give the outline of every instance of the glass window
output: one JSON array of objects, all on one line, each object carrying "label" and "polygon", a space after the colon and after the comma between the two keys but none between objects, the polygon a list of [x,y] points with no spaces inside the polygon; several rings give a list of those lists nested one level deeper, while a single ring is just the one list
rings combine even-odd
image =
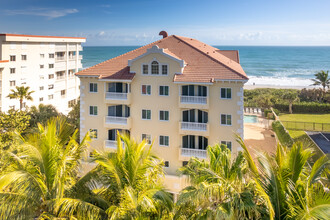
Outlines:
[{"label": "glass window", "polygon": [[44,86],[42,86],[40,87],[39,88],[40,91],[44,90]]},{"label": "glass window", "polygon": [[159,139],[159,145],[164,146],[169,146],[169,136],[160,136]]},{"label": "glass window", "polygon": [[98,113],[98,111],[97,106],[90,106],[90,115],[97,115]]},{"label": "glass window", "polygon": [[48,95],[48,99],[51,100],[53,99],[53,95]]},{"label": "glass window", "polygon": [[168,66],[166,65],[162,65],[162,75],[167,75],[168,73]]},{"label": "glass window", "polygon": [[54,78],[54,74],[49,74],[48,77],[49,75],[49,79],[53,79]]},{"label": "glass window", "polygon": [[232,124],[231,119],[231,115],[221,114],[221,125],[231,125]]},{"label": "glass window", "polygon": [[43,69],[44,67],[44,65],[40,65],[40,69]]},{"label": "glass window", "polygon": [[151,64],[151,74],[159,74],[159,65],[157,61],[153,61]]},{"label": "glass window", "polygon": [[159,115],[160,119],[160,120],[164,121],[168,121],[169,119],[169,111],[162,111],[161,109],[160,113],[160,117]]},{"label": "glass window", "polygon": [[231,88],[221,88],[221,99],[231,99]]},{"label": "glass window", "polygon": [[54,68],[54,64],[49,64],[49,69]]},{"label": "glass window", "polygon": [[151,144],[151,135],[149,134],[142,134],[142,140],[146,140],[147,144]]},{"label": "glass window", "polygon": [[145,95],[151,95],[151,85],[142,85],[142,94]]},{"label": "glass window", "polygon": [[54,89],[54,84],[50,84],[49,86],[48,84],[48,88],[49,90]]},{"label": "glass window", "polygon": [[10,55],[10,61],[16,61],[16,56],[14,55]]},{"label": "glass window", "polygon": [[143,67],[143,74],[148,74],[149,73],[148,69],[148,65],[146,64],[144,64]]},{"label": "glass window", "polygon": [[97,129],[90,129],[90,137],[93,139],[97,139],[97,134],[98,136]]},{"label": "glass window", "polygon": [[40,58],[44,58],[46,56],[44,54],[40,54]]},{"label": "glass window", "polygon": [[169,161],[165,161],[164,164],[165,167],[169,167]]},{"label": "glass window", "polygon": [[54,58],[55,57],[54,53],[50,53],[49,56],[49,58]]},{"label": "glass window", "polygon": [[43,101],[43,97],[40,97],[39,100],[41,103]]},{"label": "glass window", "polygon": [[27,55],[21,55],[21,60],[26,61],[27,59]]},{"label": "glass window", "polygon": [[62,97],[65,96],[66,92],[66,90],[61,90],[61,95]]},{"label": "glass window", "polygon": [[97,83],[90,83],[90,92],[92,92],[96,93],[98,90]]},{"label": "glass window", "polygon": [[15,74],[16,71],[15,68],[10,68],[10,74]]},{"label": "glass window", "polygon": [[232,142],[230,141],[221,141],[221,145],[222,144],[226,145],[228,149],[232,150]]},{"label": "glass window", "polygon": [[13,81],[8,81],[10,82],[10,86],[15,86],[16,84],[15,80],[11,80]]},{"label": "glass window", "polygon": [[169,86],[160,86],[159,95],[164,96],[168,96],[169,94]]},{"label": "glass window", "polygon": [[142,119],[149,120],[151,119],[151,110],[144,110],[143,108],[142,113]]}]

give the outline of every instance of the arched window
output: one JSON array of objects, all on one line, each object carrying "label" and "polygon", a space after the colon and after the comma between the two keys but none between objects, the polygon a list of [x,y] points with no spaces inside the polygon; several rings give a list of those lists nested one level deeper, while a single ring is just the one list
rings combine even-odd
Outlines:
[{"label": "arched window", "polygon": [[159,74],[159,63],[157,61],[153,61],[151,64],[151,73],[154,74]]}]

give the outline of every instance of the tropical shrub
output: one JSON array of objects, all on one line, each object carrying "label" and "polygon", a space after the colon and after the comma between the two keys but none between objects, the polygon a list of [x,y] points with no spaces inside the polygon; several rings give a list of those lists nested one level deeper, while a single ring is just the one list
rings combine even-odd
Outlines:
[{"label": "tropical shrub", "polygon": [[286,132],[285,128],[283,126],[280,122],[281,121],[274,121],[272,124],[273,131],[275,132],[280,142],[283,146],[291,146],[293,143],[293,141],[291,137],[288,132]]},{"label": "tropical shrub", "polygon": [[[313,102],[301,102],[299,103],[294,103],[292,106],[293,111],[296,113],[329,113],[330,111],[330,104]],[[287,104],[275,104],[274,107],[282,112],[289,112],[289,105]]]}]

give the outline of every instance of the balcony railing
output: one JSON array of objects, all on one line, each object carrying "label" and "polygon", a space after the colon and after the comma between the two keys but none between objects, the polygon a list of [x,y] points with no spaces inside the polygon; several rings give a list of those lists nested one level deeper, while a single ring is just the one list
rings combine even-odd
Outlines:
[{"label": "balcony railing", "polygon": [[128,117],[124,117],[110,116],[106,116],[106,124],[120,124],[127,125]]},{"label": "balcony railing", "polygon": [[110,92],[106,92],[106,99],[113,100],[127,100],[127,93],[122,93]]},{"label": "balcony railing", "polygon": [[202,158],[206,158],[207,156],[207,151],[205,150],[196,149],[188,148],[181,148],[181,156],[192,157]]},{"label": "balcony railing", "polygon": [[207,123],[203,123],[191,122],[181,122],[181,129],[186,130],[194,130],[203,131],[207,131]]},{"label": "balcony railing", "polygon": [[67,58],[64,56],[57,56],[59,57],[55,57],[55,61],[63,61]]},{"label": "balcony railing", "polygon": [[117,141],[115,140],[105,140],[105,147],[107,148],[111,148],[116,149],[117,147]]},{"label": "balcony railing", "polygon": [[205,96],[181,96],[181,103],[190,104],[207,104],[207,97]]}]

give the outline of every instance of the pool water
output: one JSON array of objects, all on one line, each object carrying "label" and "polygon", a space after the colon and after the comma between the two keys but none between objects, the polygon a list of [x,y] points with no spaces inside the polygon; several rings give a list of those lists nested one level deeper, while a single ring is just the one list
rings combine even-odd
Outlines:
[{"label": "pool water", "polygon": [[244,115],[244,123],[258,123],[258,117],[254,115]]}]

